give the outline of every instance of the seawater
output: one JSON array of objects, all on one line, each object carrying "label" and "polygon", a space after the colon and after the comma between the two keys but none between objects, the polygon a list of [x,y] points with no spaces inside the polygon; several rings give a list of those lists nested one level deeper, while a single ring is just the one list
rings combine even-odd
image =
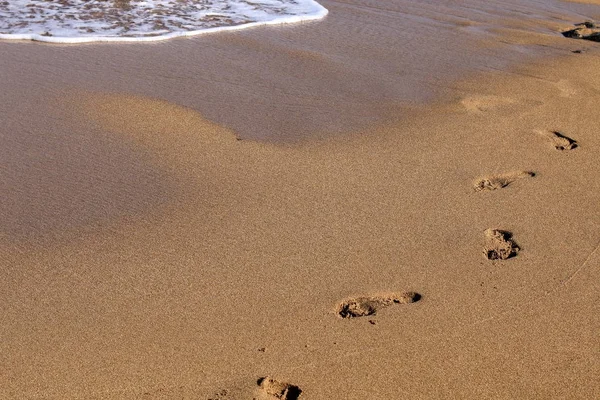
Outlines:
[{"label": "seawater", "polygon": [[163,40],[180,36],[189,36],[218,31],[240,29],[258,25],[290,23],[323,18],[328,11],[314,0],[148,0],[144,1],[128,0],[100,0],[96,1],[70,0],[51,1],[47,0],[0,0],[0,39],[36,40],[40,41],[64,43],[76,43],[98,41],[150,41]]}]

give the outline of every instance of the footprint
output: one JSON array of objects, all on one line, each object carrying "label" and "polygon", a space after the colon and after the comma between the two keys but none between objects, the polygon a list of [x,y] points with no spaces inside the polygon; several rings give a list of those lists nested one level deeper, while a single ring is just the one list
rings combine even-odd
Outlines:
[{"label": "footprint", "polygon": [[542,104],[540,101],[491,95],[470,95],[461,99],[460,102],[465,109],[470,113],[479,114],[491,112],[502,114],[508,114],[521,113],[526,110],[536,107]]},{"label": "footprint", "polygon": [[484,253],[489,260],[504,260],[516,256],[520,249],[512,239],[512,236],[510,232],[492,229],[488,229],[484,232],[485,240]]},{"label": "footprint", "polygon": [[564,150],[571,150],[577,148],[578,146],[576,141],[564,135],[558,131],[542,131],[538,130],[536,132],[547,138],[557,150],[563,151]]},{"label": "footprint", "polygon": [[564,79],[561,79],[553,84],[560,91],[560,95],[563,97],[572,97],[576,95],[577,94],[577,90],[572,83],[568,80]]},{"label": "footprint", "polygon": [[276,380],[271,378],[269,376],[258,379],[257,383],[263,393],[267,395],[271,398],[274,398],[284,400],[295,400],[299,398],[302,394],[302,390],[297,386]]},{"label": "footprint", "polygon": [[421,297],[418,293],[412,292],[405,292],[398,294],[392,294],[376,296],[366,296],[347,299],[343,301],[338,305],[337,310],[338,315],[343,318],[352,318],[373,315],[379,310],[394,304],[406,304],[418,301]]},{"label": "footprint", "polygon": [[513,172],[502,174],[485,177],[479,179],[474,183],[474,187],[475,191],[490,190],[494,190],[503,188],[509,185],[515,181],[521,179],[535,176],[535,173],[528,171],[517,171]]},{"label": "footprint", "polygon": [[600,42],[600,26],[590,21],[582,23],[576,24],[576,28],[562,32],[562,35],[568,38],[581,39],[593,41]]},{"label": "footprint", "polygon": [[461,100],[462,105],[470,112],[484,112],[497,110],[509,107],[515,105],[516,101],[510,98],[490,95],[474,95],[466,97]]}]

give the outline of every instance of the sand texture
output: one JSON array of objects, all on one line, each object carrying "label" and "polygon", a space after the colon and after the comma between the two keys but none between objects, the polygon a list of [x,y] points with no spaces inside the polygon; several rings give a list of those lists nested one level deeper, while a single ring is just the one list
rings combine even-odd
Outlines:
[{"label": "sand texture", "polygon": [[[474,59],[442,76],[421,74],[418,63],[402,72],[388,67],[406,62],[407,51],[389,55],[384,51],[397,32],[383,23],[393,14],[353,3],[324,3],[333,13],[320,25],[281,28],[270,47],[258,39],[274,34],[264,30],[177,41],[146,48],[134,46],[58,46],[0,43],[0,76],[4,85],[0,105],[0,272],[0,399],[449,399],[591,399],[600,397],[600,163],[600,113],[600,50],[595,43],[564,38],[560,33],[584,17],[569,8],[548,10],[562,22],[547,17],[515,17],[493,34],[474,34],[481,40],[456,44],[453,49],[472,47]],[[343,21],[355,21],[356,39],[345,60],[332,44],[344,34]],[[368,46],[363,15],[375,13],[373,31],[382,30],[381,42]],[[477,13],[469,20],[456,19],[451,30],[484,28],[483,23],[458,24],[483,18]],[[547,30],[524,37],[513,30],[535,22]],[[443,66],[428,66],[424,57],[440,44],[414,56],[428,74]],[[188,52],[169,71],[164,64],[180,50]],[[500,52],[515,63],[491,68]],[[429,91],[423,98],[403,91]],[[309,85],[305,73],[317,77]],[[301,63],[302,73],[290,68]]]}]

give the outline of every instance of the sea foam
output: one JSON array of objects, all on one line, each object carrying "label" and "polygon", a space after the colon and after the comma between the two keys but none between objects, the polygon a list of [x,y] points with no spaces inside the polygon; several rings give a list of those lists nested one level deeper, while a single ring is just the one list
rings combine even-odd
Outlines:
[{"label": "sea foam", "polygon": [[156,41],[182,36],[189,36],[218,31],[241,29],[259,25],[291,23],[322,18],[329,12],[314,0],[113,0],[86,1],[82,0],[0,0],[0,39],[32,40],[61,43],[78,43],[100,41]]}]

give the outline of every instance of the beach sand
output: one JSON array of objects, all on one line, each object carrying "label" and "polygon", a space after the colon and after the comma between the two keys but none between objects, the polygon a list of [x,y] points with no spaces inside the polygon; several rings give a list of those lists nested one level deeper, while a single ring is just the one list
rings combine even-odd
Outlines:
[{"label": "beach sand", "polygon": [[[600,398],[600,223],[599,136],[600,54],[596,43],[563,38],[558,32],[577,22],[575,13],[563,21],[548,22],[539,33],[498,25],[493,35],[452,46],[474,50],[464,69],[428,65],[405,72],[408,80],[389,86],[404,73],[386,67],[409,62],[402,53],[384,57],[386,40],[367,48],[364,35],[344,61],[336,65],[328,46],[340,38],[302,42],[319,23],[282,30],[272,49],[260,40],[272,34],[266,29],[145,46],[54,46],[0,42],[2,91],[0,252],[2,321],[0,328],[0,397],[11,399],[274,399],[286,389],[290,400],[300,388],[302,399],[493,398]],[[166,76],[164,62],[184,48],[189,57]],[[282,68],[295,60],[304,64],[297,77]],[[343,36],[342,21],[333,19],[331,30]],[[216,58],[190,52],[194,44]],[[348,21],[366,10],[342,12]],[[372,55],[374,72],[362,73]],[[191,75],[192,65],[202,65],[202,73]],[[323,4],[334,11],[343,3]],[[268,52],[271,64],[258,62]]]}]

